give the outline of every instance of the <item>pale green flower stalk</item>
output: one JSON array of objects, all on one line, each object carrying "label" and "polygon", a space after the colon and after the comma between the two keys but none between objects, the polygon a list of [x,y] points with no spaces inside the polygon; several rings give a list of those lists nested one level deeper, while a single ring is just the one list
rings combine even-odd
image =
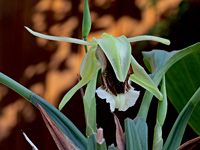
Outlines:
[{"label": "pale green flower stalk", "polygon": [[148,40],[156,41],[164,44],[169,45],[170,41],[166,39],[152,36],[138,36],[130,38],[126,38],[125,36],[115,37],[106,33],[102,34],[100,39],[93,38],[91,43],[86,41],[72,38],[51,36],[38,33],[26,27],[25,27],[30,33],[38,37],[58,41],[64,41],[77,44],[84,45],[88,45],[92,46],[85,56],[83,60],[81,65],[80,74],[82,78],[78,84],[73,87],[64,97],[59,106],[60,111],[68,101],[69,101],[76,91],[91,81],[94,81],[97,77],[97,73],[101,68],[102,75],[101,73],[102,85],[97,90],[93,89],[94,90],[90,91],[90,95],[94,95],[96,90],[97,95],[101,98],[106,100],[106,102],[110,103],[110,108],[112,112],[117,108],[121,111],[126,111],[130,107],[134,105],[139,96],[139,92],[134,90],[134,88],[130,85],[130,81],[131,81],[141,86],[152,93],[156,97],[161,101],[163,97],[162,94],[149,76],[146,72],[143,67],[139,65],[135,59],[131,54],[131,47],[130,43],[132,42]]}]

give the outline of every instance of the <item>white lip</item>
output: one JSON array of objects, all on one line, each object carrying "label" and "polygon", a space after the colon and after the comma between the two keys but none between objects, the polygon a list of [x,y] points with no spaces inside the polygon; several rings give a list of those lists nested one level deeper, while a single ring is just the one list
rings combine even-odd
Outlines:
[{"label": "white lip", "polygon": [[110,108],[111,112],[115,112],[114,111],[116,107],[119,111],[125,111],[130,107],[134,106],[135,103],[138,98],[140,93],[139,91],[135,91],[133,87],[130,88],[127,92],[123,94],[119,94],[116,96],[111,93],[112,92],[107,91],[100,87],[96,90],[97,95],[102,99],[106,99],[106,102],[109,103],[110,103]]}]

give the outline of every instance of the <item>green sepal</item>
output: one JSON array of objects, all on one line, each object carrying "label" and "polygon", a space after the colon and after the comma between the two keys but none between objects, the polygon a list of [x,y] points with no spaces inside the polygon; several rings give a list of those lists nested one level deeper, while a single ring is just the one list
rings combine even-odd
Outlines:
[{"label": "green sepal", "polygon": [[100,39],[93,38],[93,43],[97,42],[98,44],[102,49],[104,53],[108,59],[111,64],[117,78],[120,82],[124,82],[126,78],[130,66],[131,56],[131,46],[129,42],[125,36],[115,37],[106,33],[103,33]]},{"label": "green sepal", "polygon": [[97,73],[100,68],[100,65],[98,61],[95,56],[95,54],[96,46],[93,46],[88,52],[85,56],[82,62],[80,72],[82,78],[78,84],[73,87],[63,98],[60,104],[59,105],[59,110],[61,110],[64,106],[71,98],[77,90],[78,90],[86,84],[91,80],[95,78]]},{"label": "green sepal", "polygon": [[131,56],[131,65],[134,73],[131,75],[130,76],[130,80],[136,83],[152,93],[154,95],[160,100],[162,100],[163,97],[161,92],[159,91],[157,87],[153,81],[146,72],[143,67],[139,65],[137,61],[135,60],[133,56]]},{"label": "green sepal", "polygon": [[[87,86],[84,98],[84,106],[86,121],[86,135],[88,136],[92,134],[96,133],[96,101],[95,96],[96,86],[96,82],[97,78],[94,78],[94,79],[90,81],[87,85]],[[96,75],[97,77],[97,74]]]}]

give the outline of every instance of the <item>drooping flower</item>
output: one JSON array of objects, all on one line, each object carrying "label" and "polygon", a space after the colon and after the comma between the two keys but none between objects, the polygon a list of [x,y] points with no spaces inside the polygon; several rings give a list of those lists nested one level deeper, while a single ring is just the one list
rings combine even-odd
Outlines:
[{"label": "drooping flower", "polygon": [[94,95],[96,90],[97,95],[102,99],[106,99],[106,103],[110,103],[110,108],[112,112],[117,108],[121,111],[125,111],[126,110],[134,105],[139,96],[139,91],[135,91],[133,87],[130,85],[130,81],[131,81],[141,86],[150,92],[159,99],[162,99],[162,95],[152,80],[146,72],[143,67],[140,66],[131,54],[131,47],[130,43],[138,41],[151,40],[160,42],[168,45],[170,44],[169,40],[157,37],[151,36],[140,36],[129,38],[124,37],[126,36],[115,37],[106,33],[102,34],[100,39],[93,38],[91,42],[84,41],[82,40],[64,37],[60,37],[44,35],[40,33],[35,32],[30,29],[26,27],[27,30],[34,35],[40,37],[47,39],[59,41],[64,41],[84,45],[88,45],[92,46],[85,56],[83,60],[81,65],[80,74],[82,78],[64,97],[59,105],[59,109],[62,109],[66,103],[70,100],[74,93],[82,87],[90,82],[96,82],[97,75],[99,70],[101,69],[101,80],[102,84],[98,89],[90,88],[90,94]]}]

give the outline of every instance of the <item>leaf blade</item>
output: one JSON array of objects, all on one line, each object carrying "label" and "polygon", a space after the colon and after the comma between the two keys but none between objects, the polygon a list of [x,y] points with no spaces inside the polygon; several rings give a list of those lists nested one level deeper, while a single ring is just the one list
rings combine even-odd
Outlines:
[{"label": "leaf blade", "polygon": [[191,98],[181,112],[176,120],[165,143],[163,149],[165,150],[169,150],[178,148],[180,145],[182,138],[183,135],[188,121],[193,111],[197,104],[200,100],[200,87]]},{"label": "leaf blade", "polygon": [[121,126],[119,120],[115,114],[113,113],[115,123],[116,127],[116,140],[117,146],[119,150],[125,150],[126,148],[125,139],[125,135],[124,134]]},{"label": "leaf blade", "polygon": [[48,129],[51,134],[51,135],[53,138],[59,150],[79,150],[69,138],[64,134],[52,120],[50,117],[41,106],[37,103],[38,107],[38,109],[39,109],[46,126],[47,126]]}]

